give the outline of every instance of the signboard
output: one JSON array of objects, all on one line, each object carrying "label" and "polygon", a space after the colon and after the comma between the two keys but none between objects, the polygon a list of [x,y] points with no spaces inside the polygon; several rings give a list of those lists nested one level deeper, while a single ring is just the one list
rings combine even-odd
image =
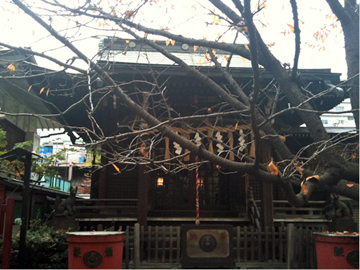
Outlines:
[{"label": "signboard", "polygon": [[234,261],[232,251],[233,226],[229,225],[208,225],[183,225],[181,229],[181,238],[182,250],[184,250],[182,261],[182,268],[207,267],[225,267],[230,268],[234,267]]}]

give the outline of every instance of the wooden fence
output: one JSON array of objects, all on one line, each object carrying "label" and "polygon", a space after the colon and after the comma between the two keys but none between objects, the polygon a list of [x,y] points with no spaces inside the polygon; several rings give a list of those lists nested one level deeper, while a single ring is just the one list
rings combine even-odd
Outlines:
[{"label": "wooden fence", "polygon": [[[312,269],[316,268],[316,255],[315,244],[312,233],[315,231],[322,231],[327,229],[324,225],[302,226],[291,224],[285,226],[282,222],[280,226],[258,230],[253,227],[244,227],[238,226],[234,227],[233,242],[233,250],[236,268],[308,268]],[[135,224],[135,226],[127,226],[125,229],[126,238],[124,248],[123,268],[181,268],[181,263],[180,226],[151,226],[145,227]]]}]

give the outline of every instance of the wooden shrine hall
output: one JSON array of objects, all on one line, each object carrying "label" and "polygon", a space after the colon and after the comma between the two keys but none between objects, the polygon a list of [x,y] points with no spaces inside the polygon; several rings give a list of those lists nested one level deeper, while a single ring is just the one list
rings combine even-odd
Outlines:
[{"label": "wooden shrine hall", "polygon": [[[131,152],[126,152],[126,147],[138,144],[137,149],[151,155],[154,165],[135,165],[139,159],[121,161],[121,154],[117,160],[106,154],[101,157],[102,164],[111,164],[95,171],[92,176],[91,195],[90,200],[77,200],[78,221],[95,222],[99,221],[118,222],[132,224],[136,222],[145,225],[194,223],[195,219],[196,183],[195,156],[175,143],[160,135],[155,129],[136,137],[130,136],[97,149],[107,154],[120,145],[125,155],[131,156]],[[134,99],[162,122],[172,117],[184,117],[214,111],[228,112],[230,108],[219,101],[219,97],[209,90],[207,86],[190,76],[179,66],[164,62],[150,47],[135,40],[115,40],[105,39],[101,47],[102,57],[98,64],[102,66],[119,85]],[[275,186],[267,184],[240,173],[228,171],[204,160],[199,160],[199,191],[200,221],[204,223],[217,223],[248,224],[258,222],[271,227],[274,220],[273,200],[284,200],[283,192]],[[251,129],[245,118],[239,115],[225,113],[221,117],[190,121],[171,125],[171,129],[182,136],[195,141],[198,133],[212,136],[251,157],[254,156]],[[107,91],[101,79],[96,79],[91,86],[93,90],[92,97],[94,104],[99,104],[93,116],[106,137],[147,128],[147,123],[130,111],[113,92]],[[28,79],[33,88],[49,87],[58,90],[50,92],[47,100],[54,103],[62,112],[89,92],[86,79],[64,73],[48,74],[49,80],[34,76]],[[299,70],[300,77],[299,84],[314,94],[334,86],[334,90],[314,100],[312,105],[319,110],[327,110],[333,108],[345,98],[346,92],[334,85],[340,84],[340,74],[332,73],[329,69]],[[198,70],[227,89],[228,83],[218,70],[211,65],[196,65],[197,61],[193,53],[187,52],[184,43],[166,47],[172,53],[182,53],[192,61]],[[270,114],[276,92],[276,83],[269,71],[261,70],[261,88],[265,89],[262,94],[260,108],[266,114]],[[61,121],[68,126],[85,126],[91,129],[93,124],[86,113],[88,108],[83,102],[62,117]],[[229,67],[229,72],[248,95],[251,90],[252,71],[250,67]],[[287,130],[301,125],[302,121],[295,113],[287,112],[275,118],[275,126],[277,130]],[[224,151],[217,143],[210,140],[202,140],[202,144],[210,151],[230,160],[239,160],[239,157],[230,151]],[[277,155],[264,138],[261,149],[264,162]],[[134,60],[134,56],[140,53],[144,53],[156,65]],[[289,148],[295,151],[301,149],[301,138],[294,144],[291,138],[286,138]],[[284,96],[277,101],[276,112],[288,107],[288,101]],[[164,105],[159,89],[166,92],[167,103],[171,110]],[[84,133],[78,132],[85,142],[90,142],[90,138]],[[170,161],[165,164],[156,163],[164,159]],[[199,55],[204,52],[201,47],[196,51]],[[30,67],[35,74],[37,67]],[[157,42],[165,46],[165,42]],[[319,214],[317,218],[325,218]]]}]

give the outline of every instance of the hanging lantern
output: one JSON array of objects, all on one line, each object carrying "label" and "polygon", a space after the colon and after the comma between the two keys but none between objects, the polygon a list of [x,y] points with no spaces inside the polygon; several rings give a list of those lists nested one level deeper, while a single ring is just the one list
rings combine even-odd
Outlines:
[{"label": "hanging lantern", "polygon": [[162,177],[158,177],[157,180],[157,187],[165,186],[164,185],[164,178]]}]

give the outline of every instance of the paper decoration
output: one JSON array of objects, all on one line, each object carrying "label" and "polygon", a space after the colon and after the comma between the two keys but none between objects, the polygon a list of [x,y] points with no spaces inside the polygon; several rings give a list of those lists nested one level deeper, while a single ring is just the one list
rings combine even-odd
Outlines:
[{"label": "paper decoration", "polygon": [[201,136],[200,138],[198,131],[195,135],[194,140],[195,138],[195,143],[198,147],[201,146]]},{"label": "paper decoration", "polygon": [[[219,131],[218,131],[215,136],[218,141],[222,142],[222,137],[223,137]],[[218,149],[218,152],[222,152],[224,148],[224,147],[221,143],[217,143],[216,145]]]},{"label": "paper decoration", "polygon": [[240,147],[239,150],[241,152],[245,150],[246,149],[245,140],[245,134],[244,134],[242,129],[240,129],[240,136],[238,140],[239,142]]},{"label": "paper decoration", "polygon": [[[175,150],[176,148],[175,153],[178,155],[180,155],[182,151],[182,148],[178,143],[174,142],[173,143]],[[176,132],[177,134],[179,133],[177,132]]]}]

